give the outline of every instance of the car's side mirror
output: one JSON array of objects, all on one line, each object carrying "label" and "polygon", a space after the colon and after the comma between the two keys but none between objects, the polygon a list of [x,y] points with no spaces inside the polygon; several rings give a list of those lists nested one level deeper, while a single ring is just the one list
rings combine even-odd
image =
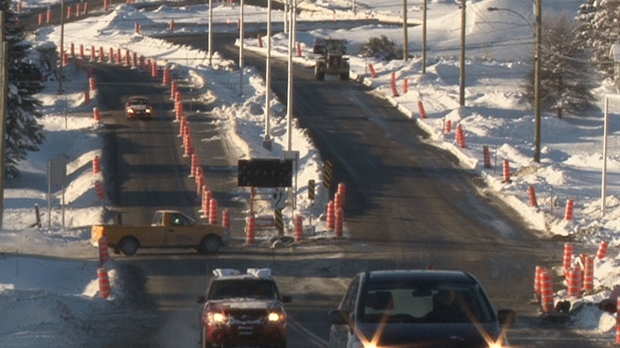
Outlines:
[{"label": "car's side mirror", "polygon": [[510,326],[511,325],[515,322],[516,318],[516,312],[513,310],[507,309],[503,309],[498,311],[498,320],[501,326],[506,325]]},{"label": "car's side mirror", "polygon": [[333,309],[335,310],[330,310],[328,313],[328,320],[331,324],[338,325],[343,325],[348,324],[349,313],[345,310]]},{"label": "car's side mirror", "polygon": [[284,303],[288,303],[292,302],[292,296],[288,295],[282,295],[282,302]]}]

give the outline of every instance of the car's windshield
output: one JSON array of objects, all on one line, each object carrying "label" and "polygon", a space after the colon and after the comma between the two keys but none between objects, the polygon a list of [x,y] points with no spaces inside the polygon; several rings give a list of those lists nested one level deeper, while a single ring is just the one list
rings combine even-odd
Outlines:
[{"label": "car's windshield", "polygon": [[130,105],[148,105],[149,103],[150,102],[146,99],[142,98],[132,98],[134,99],[130,99],[129,102]]},{"label": "car's windshield", "polygon": [[273,281],[268,279],[227,279],[225,280],[217,280],[212,283],[209,291],[208,298],[210,300],[216,300],[232,298],[242,298],[259,299],[272,300],[278,298],[278,293]]},{"label": "car's windshield", "polygon": [[472,284],[449,284],[443,283],[418,285],[414,284],[400,283],[396,284],[371,284],[359,309],[361,313],[360,319],[364,322],[387,322],[412,323],[417,322],[436,323],[487,322],[493,320],[493,312],[488,301],[479,286]]}]

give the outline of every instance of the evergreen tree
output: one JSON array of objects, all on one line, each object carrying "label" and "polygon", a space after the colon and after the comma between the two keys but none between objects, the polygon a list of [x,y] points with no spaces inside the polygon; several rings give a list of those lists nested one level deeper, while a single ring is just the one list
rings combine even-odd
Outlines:
[{"label": "evergreen tree", "polygon": [[585,4],[581,5],[577,19],[583,24],[580,28],[580,34],[587,47],[591,48],[594,53],[594,60],[598,69],[606,73],[608,77],[613,76],[613,59],[608,56],[612,45],[620,40],[620,0],[586,0]]},{"label": "evergreen tree", "polygon": [[[541,84],[541,107],[546,110],[555,110],[560,119],[564,111],[571,112],[583,111],[592,105],[591,102],[594,98],[591,92],[592,74],[589,70],[587,52],[577,34],[578,30],[574,20],[565,15],[547,18],[544,23],[541,50],[541,74],[540,78]],[[529,75],[525,86],[526,94],[530,102],[535,102],[534,84],[535,72],[533,67]]]},{"label": "evergreen tree", "polygon": [[29,151],[37,151],[44,138],[41,125],[36,120],[42,116],[36,109],[41,104],[34,96],[44,89],[39,68],[27,60],[31,45],[24,40],[24,34],[22,28],[16,25],[17,19],[10,7],[11,0],[0,0],[0,10],[4,12],[5,22],[4,29],[5,39],[8,44],[8,80],[7,111],[5,128],[6,132],[4,169],[7,178],[15,178],[18,174],[17,164],[26,158]]}]

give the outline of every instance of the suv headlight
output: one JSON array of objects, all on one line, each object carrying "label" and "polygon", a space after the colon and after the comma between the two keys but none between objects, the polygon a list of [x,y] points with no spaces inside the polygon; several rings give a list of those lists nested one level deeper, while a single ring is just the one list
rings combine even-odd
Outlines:
[{"label": "suv headlight", "polygon": [[210,323],[222,323],[226,321],[226,317],[223,313],[219,312],[209,312],[207,315],[207,321]]}]

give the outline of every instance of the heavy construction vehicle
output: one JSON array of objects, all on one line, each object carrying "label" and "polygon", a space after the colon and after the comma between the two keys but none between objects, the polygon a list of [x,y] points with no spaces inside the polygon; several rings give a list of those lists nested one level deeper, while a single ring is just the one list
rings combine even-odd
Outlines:
[{"label": "heavy construction vehicle", "polygon": [[315,76],[317,80],[324,80],[325,74],[332,75],[339,75],[341,80],[348,80],[350,72],[349,58],[343,56],[346,55],[347,40],[341,39],[334,39],[316,38],[314,43],[313,52],[315,54],[320,54],[316,61],[315,70]]}]

